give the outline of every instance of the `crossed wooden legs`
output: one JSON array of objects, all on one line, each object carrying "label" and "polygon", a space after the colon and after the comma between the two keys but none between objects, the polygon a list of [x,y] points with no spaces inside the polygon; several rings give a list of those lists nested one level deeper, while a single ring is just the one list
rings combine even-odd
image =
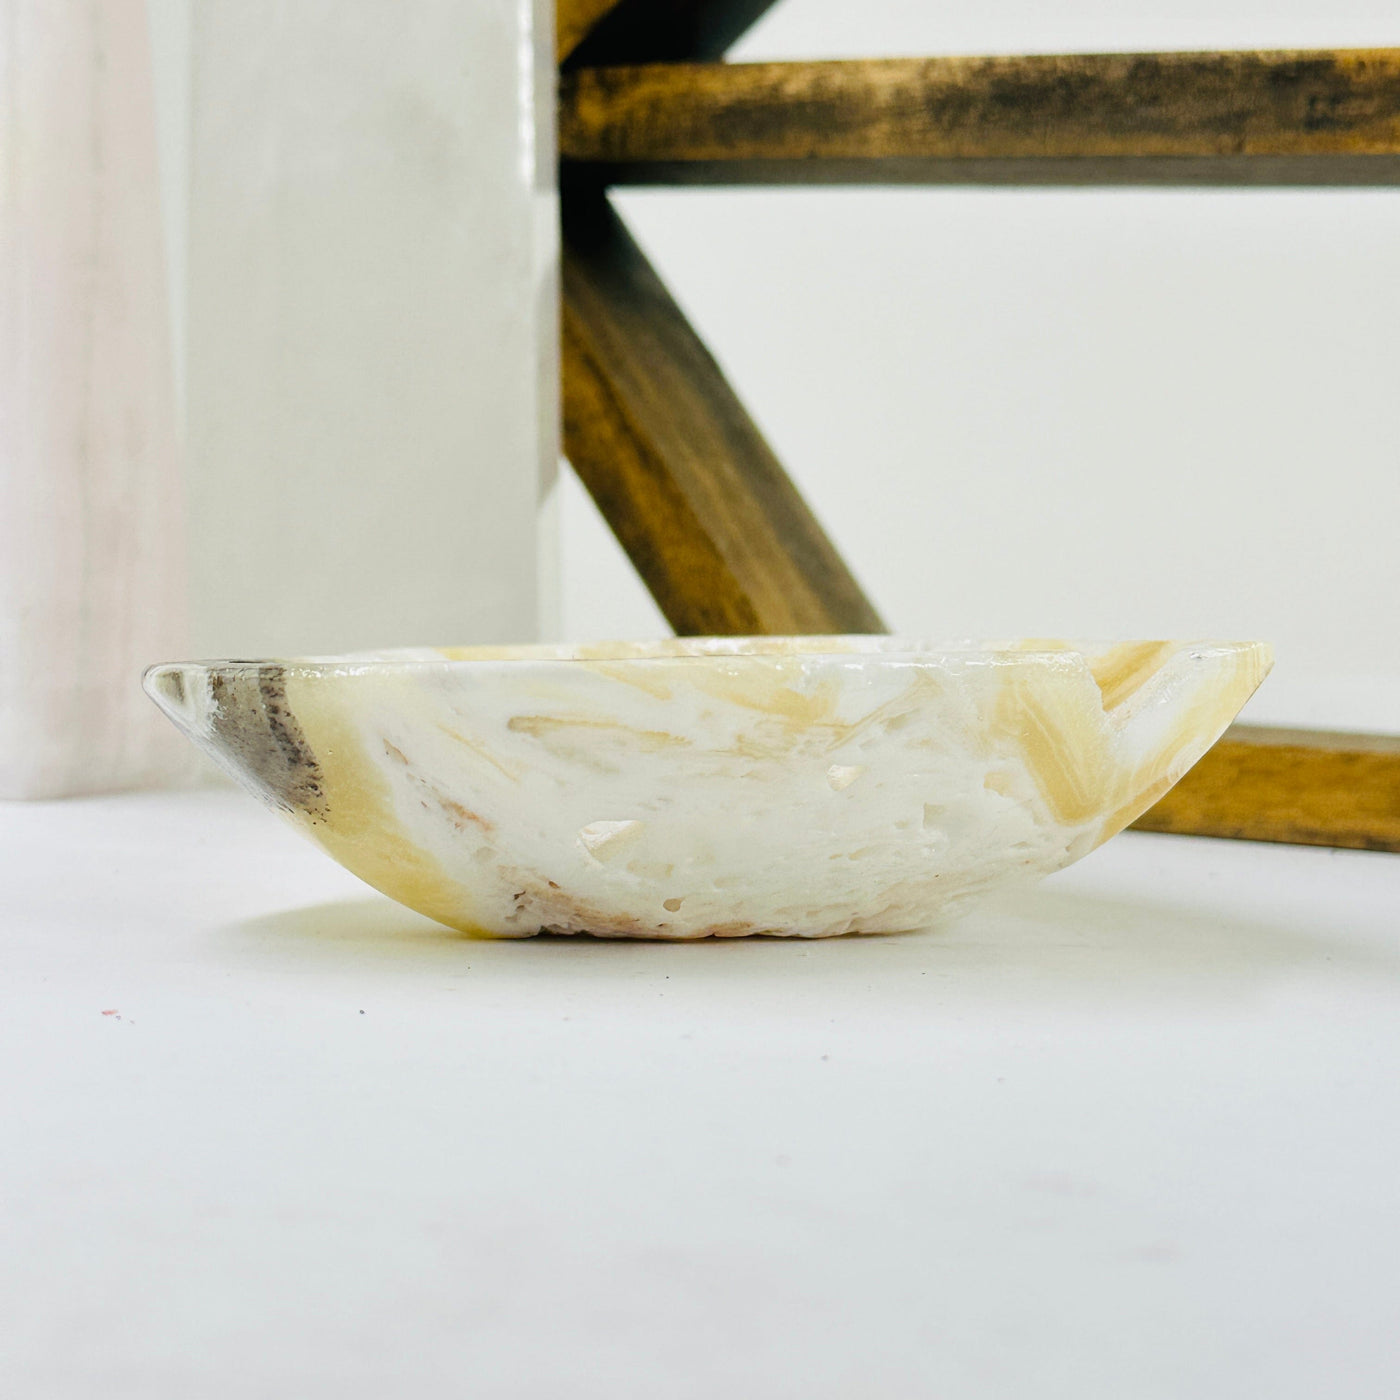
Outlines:
[{"label": "crossed wooden legs", "polygon": [[[1400,51],[1291,54],[1134,55],[743,66],[712,62],[773,0],[558,0],[563,220],[563,401],[565,451],[671,624],[681,634],[846,633],[883,631],[883,625],[727,382],[608,202],[607,182],[846,182],[1350,184],[1400,183]],[[1400,739],[1237,726],[1137,826],[1156,831],[1400,851]]]}]

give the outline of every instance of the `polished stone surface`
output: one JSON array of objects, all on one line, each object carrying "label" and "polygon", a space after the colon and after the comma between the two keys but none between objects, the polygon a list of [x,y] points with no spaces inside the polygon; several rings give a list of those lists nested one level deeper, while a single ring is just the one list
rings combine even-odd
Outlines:
[{"label": "polished stone surface", "polygon": [[1267,672],[1270,652],[1261,643],[931,644],[884,638],[677,639],[666,643],[398,652],[295,662],[178,664],[155,669],[146,681],[151,695],[196,743],[368,883],[415,909],[463,931],[513,937],[548,932],[679,939],[764,933],[811,937],[914,929],[954,915],[991,890],[1028,883],[1083,856],[1147,809],[1218,737]]}]

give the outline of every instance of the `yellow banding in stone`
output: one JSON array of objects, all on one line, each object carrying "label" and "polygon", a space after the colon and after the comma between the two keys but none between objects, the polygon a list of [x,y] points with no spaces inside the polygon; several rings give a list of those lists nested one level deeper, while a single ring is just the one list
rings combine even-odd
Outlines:
[{"label": "yellow banding in stone", "polygon": [[1018,664],[1005,667],[994,727],[1019,750],[1056,822],[1077,827],[1101,813],[1112,765],[1108,734],[1097,691],[1081,667],[1054,668]]},{"label": "yellow banding in stone", "polygon": [[1176,644],[1169,642],[1126,643],[1116,646],[1089,662],[1090,669],[1101,691],[1103,710],[1111,711],[1134,694],[1159,671],[1168,658],[1177,650]]},{"label": "yellow banding in stone", "polygon": [[1143,688],[1180,649],[1177,644],[1149,643],[1116,647],[1097,659],[1091,668],[1100,693],[1096,695],[1074,669],[1050,675],[1038,668],[1008,667],[996,709],[995,728],[1019,750],[1056,822],[1072,827],[1099,820],[1096,844],[1102,843],[1148,809],[1182,774],[1181,756],[1222,731],[1261,682],[1272,661],[1267,647],[1253,646],[1220,655],[1213,673],[1201,680],[1197,691],[1147,757],[1128,768],[1115,755],[1115,732],[1107,714]]},{"label": "yellow banding in stone", "polygon": [[433,919],[473,936],[490,936],[463,913],[470,906],[467,890],[445,872],[437,860],[407,837],[396,814],[391,789],[367,753],[352,715],[357,701],[363,702],[357,686],[337,677],[323,678],[288,670],[286,681],[287,699],[320,770],[326,813],[322,819],[298,814],[298,819],[317,843],[354,874],[389,897]]},{"label": "yellow banding in stone", "polygon": [[1180,756],[1195,747],[1202,752],[1210,745],[1201,743],[1202,736],[1217,736],[1227,727],[1272,668],[1271,648],[1259,643],[1220,658],[1219,670],[1202,685],[1191,703],[1177,715],[1170,730],[1151,755],[1118,785],[1118,794],[1131,793],[1114,808],[1102,823],[1095,845],[1104,843],[1143,814],[1181,778],[1189,764],[1180,764]]}]

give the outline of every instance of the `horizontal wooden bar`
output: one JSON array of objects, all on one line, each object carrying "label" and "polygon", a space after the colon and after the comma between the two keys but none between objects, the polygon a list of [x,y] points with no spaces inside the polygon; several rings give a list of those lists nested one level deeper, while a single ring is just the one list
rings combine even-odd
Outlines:
[{"label": "horizontal wooden bar", "polygon": [[606,186],[705,187],[787,186],[1105,188],[1367,188],[1400,186],[1400,157],[1329,157],[1155,158],[1124,160],[949,160],[903,159],[859,160],[596,163],[590,169]]},{"label": "horizontal wooden bar", "polygon": [[559,154],[611,183],[909,183],[1384,185],[1400,183],[1400,49],[1288,52],[1128,54],[741,64],[657,64],[579,69],[562,77],[559,113]]},{"label": "horizontal wooden bar", "polygon": [[1136,829],[1180,834],[1400,852],[1400,737],[1236,725],[1160,802],[1134,824]]}]

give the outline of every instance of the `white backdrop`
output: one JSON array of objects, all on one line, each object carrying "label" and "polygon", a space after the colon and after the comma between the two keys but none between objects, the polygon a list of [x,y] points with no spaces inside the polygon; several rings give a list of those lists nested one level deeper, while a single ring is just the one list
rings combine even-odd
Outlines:
[{"label": "white backdrop", "polygon": [[[1400,359],[1400,192],[849,190],[633,191],[619,197],[625,215],[893,628],[910,633],[1260,636],[1275,641],[1281,662],[1252,713],[1258,718],[1400,728],[1400,550],[1400,443],[1395,420]],[[993,0],[975,6],[908,0],[784,0],[734,53],[743,58],[1400,44],[1400,10],[1376,0],[1143,4]],[[563,628],[568,637],[651,635],[665,626],[572,476],[561,485]]]}]

